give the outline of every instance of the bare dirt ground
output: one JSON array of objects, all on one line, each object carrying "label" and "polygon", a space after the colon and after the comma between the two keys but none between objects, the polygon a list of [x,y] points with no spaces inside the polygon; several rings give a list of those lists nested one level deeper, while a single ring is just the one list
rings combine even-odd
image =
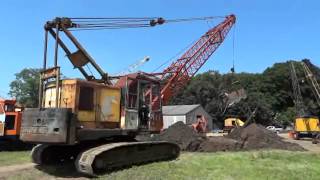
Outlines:
[{"label": "bare dirt ground", "polygon": [[20,179],[33,179],[38,180],[57,179],[62,180],[66,179],[71,180],[85,180],[89,179],[80,174],[76,172],[75,168],[71,165],[69,164],[61,166],[53,167],[40,167],[33,163],[27,163],[23,164],[20,164],[1,167],[0,168],[0,180],[5,179]]},{"label": "bare dirt ground", "polygon": [[34,165],[33,163],[28,163],[24,164],[21,164],[8,166],[0,167],[0,179],[3,179],[11,175],[19,173],[22,171],[26,170],[31,169],[35,166]]},{"label": "bare dirt ground", "polygon": [[303,138],[299,140],[295,140],[291,138],[289,138],[288,133],[280,133],[279,136],[283,137],[285,141],[298,144],[307,150],[311,152],[320,153],[320,144],[314,144],[312,143],[312,139],[310,138]]}]

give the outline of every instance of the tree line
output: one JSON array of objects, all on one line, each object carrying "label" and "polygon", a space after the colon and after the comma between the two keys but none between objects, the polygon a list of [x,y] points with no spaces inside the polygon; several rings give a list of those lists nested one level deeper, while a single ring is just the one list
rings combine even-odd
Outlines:
[{"label": "tree line", "polygon": [[[253,118],[255,122],[266,125],[272,125],[287,126],[291,124],[296,116],[293,91],[290,73],[290,63],[293,62],[296,68],[304,104],[307,110],[308,115],[315,116],[320,116],[320,111],[310,85],[305,77],[302,67],[298,61],[289,61],[282,63],[275,63],[273,66],[268,68],[261,73],[236,73],[222,74],[217,71],[210,71],[194,76],[188,86],[180,91],[174,99],[169,104],[201,104],[205,109],[213,118],[214,123],[222,128],[225,117],[238,117],[244,120],[248,119],[250,113],[257,109]],[[223,94],[234,91],[243,87],[248,97],[244,99],[225,110]],[[320,69],[311,63],[309,59],[303,59],[307,64],[320,83]]]}]

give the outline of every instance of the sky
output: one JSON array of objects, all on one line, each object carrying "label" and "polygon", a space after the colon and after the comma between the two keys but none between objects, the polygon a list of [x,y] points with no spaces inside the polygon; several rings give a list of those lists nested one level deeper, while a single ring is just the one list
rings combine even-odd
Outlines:
[{"label": "sky", "polygon": [[[169,19],[211,16],[224,16],[235,13],[237,19],[236,24],[223,43],[198,72],[204,72],[210,70],[216,70],[226,74],[232,66],[234,58],[236,72],[245,72],[258,73],[278,62],[283,62],[287,60],[300,60],[304,58],[310,59],[315,65],[320,66],[320,24],[319,17],[320,1],[314,0],[305,1],[301,0],[210,0],[151,0],[137,0],[133,1],[127,0],[108,1],[102,0],[82,0],[74,1],[56,0],[46,1],[30,0],[26,1],[10,0],[2,0],[0,7],[0,17],[2,17],[2,24],[0,30],[0,62],[1,66],[0,75],[0,96],[6,97],[9,90],[9,83],[16,78],[14,74],[25,68],[42,68],[44,31],[43,26],[45,22],[56,17],[161,17]],[[209,21],[168,24],[151,28],[127,29],[95,31],[79,31],[73,33],[89,53],[104,70],[110,74],[115,74],[122,71],[132,64],[146,56],[150,56],[150,61],[143,65],[139,70],[151,72],[166,62],[171,63],[174,59],[175,55],[196,40],[210,28],[224,20],[222,19],[216,19]],[[81,73],[74,69],[65,56],[64,52],[59,50],[59,63],[62,68],[62,73],[67,77],[81,77]],[[53,39],[50,40],[48,59],[52,62],[53,56]],[[168,64],[158,70],[164,69]]]}]

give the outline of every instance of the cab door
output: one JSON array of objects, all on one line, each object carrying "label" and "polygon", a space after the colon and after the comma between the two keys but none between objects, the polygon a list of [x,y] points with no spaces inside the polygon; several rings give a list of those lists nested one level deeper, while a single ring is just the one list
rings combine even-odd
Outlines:
[{"label": "cab door", "polygon": [[138,129],[139,125],[139,117],[138,113],[139,105],[139,81],[136,79],[132,79],[128,77],[127,78],[126,82],[125,95],[125,129]]}]

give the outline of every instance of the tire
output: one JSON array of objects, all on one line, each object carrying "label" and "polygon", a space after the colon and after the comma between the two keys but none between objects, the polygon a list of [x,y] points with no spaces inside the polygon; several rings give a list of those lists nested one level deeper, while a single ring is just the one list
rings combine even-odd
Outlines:
[{"label": "tire", "polygon": [[314,136],[312,140],[313,145],[314,144],[318,144],[318,143],[320,139],[320,134],[318,134]]},{"label": "tire", "polygon": [[300,138],[300,136],[298,132],[296,132],[293,134],[293,138],[296,140],[299,140]]},{"label": "tire", "polygon": [[312,139],[312,144],[318,144],[318,140],[315,138]]}]

